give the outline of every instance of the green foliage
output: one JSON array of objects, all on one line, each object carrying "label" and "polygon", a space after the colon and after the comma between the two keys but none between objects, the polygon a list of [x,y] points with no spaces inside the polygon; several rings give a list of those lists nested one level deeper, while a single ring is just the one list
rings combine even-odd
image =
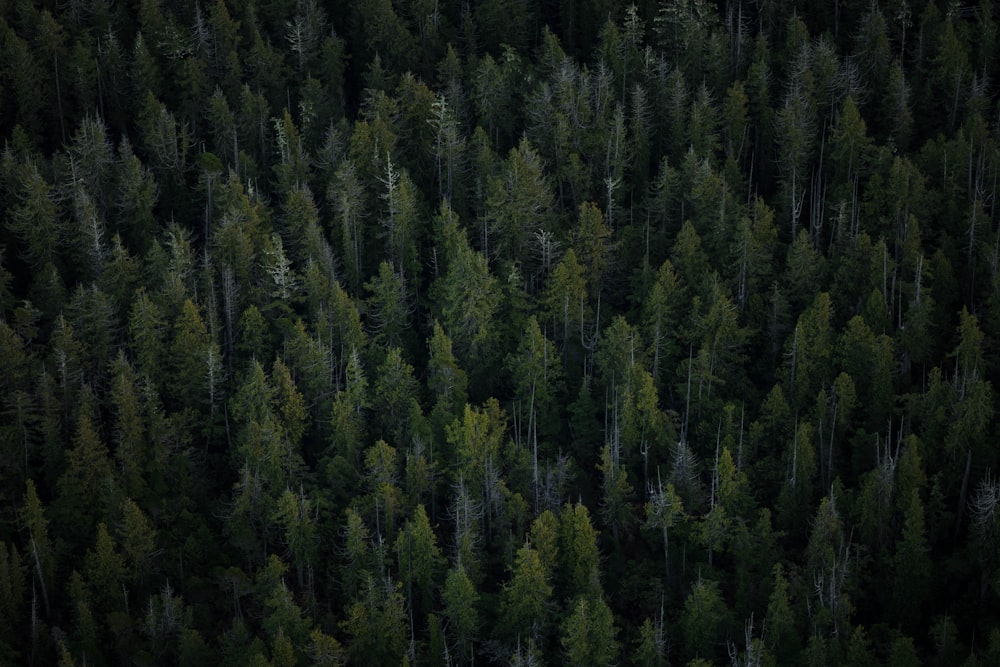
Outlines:
[{"label": "green foliage", "polygon": [[600,558],[597,542],[597,534],[592,525],[587,508],[581,504],[564,506],[560,515],[559,548],[559,566],[557,570],[559,578],[565,581],[563,592],[566,597],[583,596],[596,599],[600,597],[601,587],[599,578]]},{"label": "green foliage", "polygon": [[665,643],[663,633],[663,628],[655,624],[647,617],[640,628],[633,657],[634,664],[644,667],[661,667],[666,664],[665,651]]},{"label": "green foliage", "polygon": [[0,0],[0,551],[0,664],[261,664],[716,664],[951,664],[996,661],[1000,555],[996,384],[1000,283],[996,224],[997,11],[989,4],[730,3],[490,0],[476,3],[372,0],[329,7],[310,0],[34,4]]},{"label": "green foliage", "polygon": [[28,534],[28,545],[30,557],[34,564],[34,577],[37,581],[42,593],[46,613],[49,613],[50,607],[48,590],[54,583],[52,579],[55,571],[55,556],[48,529],[49,523],[45,515],[45,511],[37,494],[36,486],[33,480],[29,479],[26,485],[26,491],[23,503],[19,513],[19,521]]},{"label": "green foliage", "polygon": [[[15,545],[8,545],[3,542],[0,546],[0,610],[6,618],[15,621],[21,618],[21,612],[26,599],[27,567],[22,561]],[[12,652],[16,642],[16,633],[18,628],[13,622],[0,635],[0,647],[6,652]]]},{"label": "green foliage", "polygon": [[[552,577],[565,559],[561,559],[562,526],[561,522],[551,510],[546,509],[539,514],[532,524],[528,536],[529,543],[538,552],[540,561],[546,571],[548,577]],[[567,518],[566,522],[572,522],[573,518]]]},{"label": "green foliage", "polygon": [[413,422],[414,413],[419,414],[420,409],[417,400],[417,383],[413,376],[413,368],[403,360],[401,350],[396,347],[388,348],[387,356],[379,367],[373,391],[379,398],[384,409],[376,416],[375,422],[383,436],[402,446],[409,440],[415,430]]},{"label": "green foliage", "polygon": [[510,581],[504,586],[500,610],[501,614],[501,627],[507,636],[525,641],[529,638],[537,639],[545,634],[550,614],[551,596],[553,591],[545,565],[541,561],[539,552],[527,543],[519,548],[516,554]]},{"label": "green foliage", "polygon": [[[207,401],[209,372],[207,361],[211,342],[207,330],[195,304],[189,299],[183,303],[181,316],[174,328],[174,334],[169,356],[172,374],[171,384],[168,388],[176,395],[184,398],[184,407],[199,407]],[[205,387],[203,391],[196,390]]]},{"label": "green foliage", "polygon": [[395,549],[403,584],[411,597],[410,606],[415,606],[413,595],[419,595],[424,613],[429,613],[434,602],[433,591],[439,578],[438,571],[442,565],[443,559],[423,505],[418,505],[414,511],[412,519],[408,520],[400,531],[395,543]]},{"label": "green foliage", "polygon": [[451,636],[456,645],[459,658],[464,659],[471,657],[478,632],[480,620],[478,609],[479,596],[472,582],[460,565],[457,569],[450,570],[446,578],[442,595]]},{"label": "green foliage", "polygon": [[580,596],[573,607],[573,611],[566,619],[563,625],[561,642],[567,664],[576,666],[583,665],[612,665],[618,655],[618,643],[615,638],[617,631],[613,624],[613,617],[611,611],[601,597]]},{"label": "green foliage", "polygon": [[51,185],[47,182],[35,164],[29,162],[19,169],[19,181],[12,193],[16,197],[17,205],[11,208],[6,226],[11,233],[15,234],[24,245],[24,249],[20,254],[37,270],[56,259],[56,246],[60,243],[63,231],[58,208]]},{"label": "green foliage", "polygon": [[299,587],[303,586],[305,579],[304,572],[311,569],[316,558],[317,546],[316,521],[310,500],[301,492],[297,495],[287,488],[278,499],[272,518],[283,534],[282,540],[292,563],[296,564]]},{"label": "green foliage", "polygon": [[561,382],[561,367],[554,345],[543,334],[536,319],[533,315],[527,322],[516,351],[507,357],[506,366],[514,385],[514,403],[512,413],[518,416],[518,430],[515,437],[520,442],[528,442],[538,438],[539,430],[544,439],[559,433],[559,416],[557,401]]},{"label": "green foliage", "polygon": [[679,519],[683,519],[685,515],[682,500],[675,490],[673,484],[669,483],[664,487],[658,479],[658,488],[650,493],[650,500],[645,504],[646,524],[651,529],[659,529],[662,535],[664,552],[664,562],[667,577],[670,573],[670,562],[669,533]]},{"label": "green foliage", "polygon": [[122,502],[122,526],[119,532],[119,540],[124,554],[127,573],[130,580],[141,585],[151,577],[156,551],[156,531],[143,511],[129,497]]},{"label": "green foliage", "polygon": [[456,355],[465,367],[478,367],[483,362],[493,358],[495,329],[494,319],[500,306],[500,296],[496,279],[490,271],[486,259],[470,247],[464,232],[457,225],[457,220],[448,220],[442,232],[442,238],[437,248],[439,254],[443,254],[444,271],[430,289],[435,305],[434,313],[439,313],[442,326],[452,338],[456,349]]},{"label": "green foliage", "polygon": [[342,627],[351,638],[349,657],[352,661],[361,660],[371,660],[378,664],[385,664],[399,660],[405,652],[405,626],[404,599],[400,592],[398,583],[389,581],[385,582],[376,581],[369,575],[362,584],[359,598],[347,606],[345,619],[342,623]]},{"label": "green foliage", "polygon": [[102,515],[103,505],[110,500],[109,496],[115,492],[112,462],[107,447],[100,437],[93,420],[86,407],[82,407],[78,418],[71,448],[66,454],[67,466],[58,483],[59,494],[54,507],[61,529],[77,537],[88,533]]},{"label": "green foliage", "polygon": [[100,523],[97,527],[96,546],[85,557],[84,571],[96,606],[100,609],[107,610],[118,606],[119,592],[124,582],[125,570],[125,565],[121,555],[116,552],[114,543],[107,530],[106,524]]},{"label": "green foliage", "polygon": [[902,534],[897,546],[894,560],[895,576],[893,591],[893,600],[901,621],[909,627],[913,627],[929,592],[932,572],[924,519],[924,507],[917,490],[913,489],[910,494],[910,501],[906,510]]},{"label": "green foliage", "polygon": [[440,431],[456,417],[467,401],[468,376],[459,365],[454,355],[452,342],[439,323],[434,321],[433,335],[428,341],[429,352],[427,385],[435,400],[431,416]]},{"label": "green foliage", "polygon": [[724,632],[728,611],[722,598],[716,581],[698,580],[685,600],[683,613],[680,620],[680,625],[685,655],[691,658],[702,658],[713,661],[720,653],[717,639]]},{"label": "green foliage", "polygon": [[611,529],[613,538],[618,541],[620,532],[629,530],[635,521],[632,505],[633,486],[629,483],[627,472],[621,464],[615,461],[615,452],[610,445],[605,445],[601,451],[600,461],[596,467],[602,474],[602,497],[600,508],[603,520]]},{"label": "green foliage", "polygon": [[545,311],[560,341],[565,345],[578,336],[582,344],[589,313],[585,269],[578,261],[575,251],[570,248],[551,274],[544,300]]}]

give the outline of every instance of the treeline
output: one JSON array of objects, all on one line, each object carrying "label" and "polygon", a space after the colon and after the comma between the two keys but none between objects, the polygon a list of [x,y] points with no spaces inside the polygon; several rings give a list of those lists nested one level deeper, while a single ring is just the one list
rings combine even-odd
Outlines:
[{"label": "treeline", "polygon": [[1000,489],[995,392],[1000,324],[998,33],[992,3],[649,1],[623,8],[607,0],[444,2],[103,2],[0,2],[0,620],[0,663],[82,665],[514,664],[969,665],[1000,662]]}]

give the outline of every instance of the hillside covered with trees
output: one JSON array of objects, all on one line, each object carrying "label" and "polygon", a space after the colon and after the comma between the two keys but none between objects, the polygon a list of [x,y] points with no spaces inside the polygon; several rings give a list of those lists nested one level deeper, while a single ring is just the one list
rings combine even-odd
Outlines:
[{"label": "hillside covered with trees", "polygon": [[996,200],[1000,163],[1000,35],[993,2],[645,0],[625,8],[610,0],[174,0],[0,0],[0,664],[121,665],[894,665],[1000,665],[1000,457],[996,391],[1000,354],[1000,226]]}]

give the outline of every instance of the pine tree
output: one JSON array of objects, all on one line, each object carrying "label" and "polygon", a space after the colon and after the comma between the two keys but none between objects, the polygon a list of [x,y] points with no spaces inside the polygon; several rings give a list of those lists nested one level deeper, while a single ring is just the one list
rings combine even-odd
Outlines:
[{"label": "pine tree", "polygon": [[404,341],[404,334],[408,327],[413,308],[409,303],[409,296],[404,276],[389,262],[381,262],[378,275],[364,286],[371,294],[368,304],[370,314],[372,339],[376,344],[387,347],[400,346]]},{"label": "pine tree", "polygon": [[313,503],[301,488],[297,494],[287,487],[277,500],[272,517],[282,534],[281,540],[284,544],[291,563],[295,565],[297,582],[299,589],[309,588],[311,594],[314,561],[317,557],[318,546],[317,519]]},{"label": "pine tree", "polygon": [[503,588],[500,610],[502,631],[507,637],[525,642],[530,638],[536,641],[545,635],[548,620],[553,589],[537,550],[526,544],[518,549],[512,570],[512,578]]},{"label": "pine tree", "polygon": [[439,242],[435,243],[440,262],[442,256],[445,262],[444,271],[431,287],[431,298],[434,303],[433,311],[453,341],[456,355],[464,368],[487,368],[495,353],[496,325],[494,321],[501,304],[497,280],[491,273],[486,258],[470,247],[464,232],[458,227],[457,218],[446,222]]},{"label": "pine tree", "polygon": [[924,522],[924,508],[917,489],[913,489],[910,494],[910,500],[906,512],[902,535],[896,546],[894,561],[893,601],[899,619],[905,626],[914,627],[929,593],[931,583],[932,567]]},{"label": "pine tree", "polygon": [[420,414],[420,409],[417,399],[418,386],[412,366],[403,360],[401,350],[397,347],[390,347],[387,352],[386,358],[377,370],[377,375],[373,388],[376,412],[375,424],[380,430],[381,435],[390,439],[400,447],[407,445],[416,432],[415,420]]},{"label": "pine tree", "polygon": [[399,589],[399,584],[389,579],[377,580],[366,574],[358,598],[347,606],[344,620],[340,624],[351,638],[348,653],[351,662],[358,661],[376,664],[395,664],[403,658],[406,650],[406,617],[404,609],[404,599]]},{"label": "pine tree", "polygon": [[11,207],[8,220],[5,225],[24,245],[24,256],[36,271],[47,264],[51,264],[57,260],[57,249],[65,232],[55,195],[50,185],[39,171],[37,165],[30,162],[20,166],[16,194],[17,204]]},{"label": "pine tree", "polygon": [[411,517],[400,530],[394,546],[401,576],[401,582],[408,598],[408,606],[412,614],[420,613],[422,617],[430,613],[435,604],[434,593],[439,584],[439,572],[444,560],[423,505],[417,505]]},{"label": "pine tree", "polygon": [[641,667],[662,667],[667,664],[666,657],[666,645],[662,625],[658,623],[654,625],[650,618],[646,618],[640,628],[635,650],[633,656],[633,663]]},{"label": "pine tree", "polygon": [[96,542],[93,550],[87,552],[84,561],[84,573],[94,605],[97,610],[106,612],[124,607],[128,604],[122,597],[125,591],[123,587],[126,573],[124,559],[116,550],[116,546],[105,524],[101,522],[97,526]]},{"label": "pine tree", "polygon": [[615,461],[612,447],[606,444],[602,450],[601,459],[596,468],[602,472],[602,496],[601,509],[602,519],[611,529],[613,538],[617,544],[621,533],[629,531],[635,520],[632,505],[633,488],[627,478],[627,472],[623,466]]},{"label": "pine tree", "polygon": [[158,554],[156,547],[157,533],[145,512],[130,498],[124,498],[121,508],[122,515],[121,525],[118,531],[118,541],[123,549],[125,574],[128,580],[141,586],[149,581],[152,577],[155,560]]},{"label": "pine tree", "polygon": [[657,272],[655,280],[643,304],[643,318],[645,326],[645,337],[649,342],[651,360],[651,374],[662,392],[661,369],[671,368],[676,361],[679,350],[679,337],[673,325],[683,302],[683,288],[679,285],[677,273],[670,261],[666,259]]},{"label": "pine tree", "polygon": [[650,488],[650,500],[645,504],[646,518],[646,524],[649,528],[661,531],[663,543],[665,575],[670,577],[670,561],[669,532],[676,524],[679,519],[683,520],[685,516],[683,502],[675,490],[673,484],[669,483],[664,487],[658,476],[656,489]]},{"label": "pine tree", "polygon": [[537,452],[539,432],[544,440],[558,433],[560,415],[557,406],[562,372],[554,345],[543,334],[535,317],[530,316],[517,346],[517,351],[507,356],[506,365],[514,390],[514,403],[511,410],[515,420],[514,434],[516,442],[521,446],[532,446]]},{"label": "pine tree", "polygon": [[726,629],[728,611],[719,591],[718,582],[699,579],[686,599],[680,622],[685,654],[693,659],[700,657],[711,661],[719,654],[718,646],[721,635]]},{"label": "pine tree", "polygon": [[53,588],[56,563],[53,545],[50,540],[48,527],[49,523],[45,515],[45,510],[37,494],[36,486],[33,480],[29,479],[26,485],[26,491],[23,504],[19,514],[19,522],[27,532],[27,552],[33,565],[33,576],[37,579],[47,617],[51,612],[49,590]]},{"label": "pine tree", "polygon": [[801,408],[814,399],[819,388],[823,383],[828,382],[831,371],[830,364],[833,351],[833,334],[831,324],[833,313],[829,293],[823,292],[817,295],[812,304],[801,316],[791,336],[786,341],[787,379],[794,405]]},{"label": "pine tree", "polygon": [[526,261],[528,247],[537,232],[545,229],[553,203],[553,197],[545,177],[541,158],[525,137],[515,149],[511,149],[504,167],[500,175],[490,180],[486,204],[486,222],[489,232],[484,250],[487,257],[499,256],[506,259],[521,261],[524,274],[533,275],[536,266]]},{"label": "pine tree", "polygon": [[780,563],[776,563],[773,570],[773,584],[765,619],[765,626],[769,629],[766,640],[769,647],[778,659],[785,660],[795,660],[798,654],[799,644],[799,636],[791,600],[789,583],[784,573],[784,569]]},{"label": "pine tree", "polygon": [[593,600],[600,598],[601,588],[599,571],[600,565],[600,557],[597,544],[597,532],[592,526],[588,510],[584,505],[578,503],[574,505],[565,505],[560,514],[559,543],[559,566],[556,571],[558,580],[564,582],[562,593],[568,598],[580,596]]},{"label": "pine tree", "polygon": [[457,417],[467,401],[467,375],[459,365],[454,355],[452,342],[441,325],[435,320],[433,328],[433,335],[428,341],[429,352],[427,385],[435,400],[431,415],[439,434],[443,434],[443,428]]},{"label": "pine tree", "polygon": [[564,622],[561,641],[567,664],[575,666],[590,665],[612,665],[618,654],[618,643],[615,638],[617,631],[613,624],[613,617],[610,609],[601,597],[581,595],[577,599],[571,614]]},{"label": "pine tree", "polygon": [[6,627],[0,631],[0,655],[15,657],[15,647],[19,642],[18,632],[23,630],[23,618],[22,611],[26,597],[26,583],[28,571],[28,565],[23,563],[15,545],[0,542],[0,614],[9,621]]},{"label": "pine tree", "polygon": [[91,534],[95,524],[109,509],[107,505],[116,491],[114,483],[113,465],[107,447],[101,438],[88,407],[83,405],[80,410],[71,447],[66,454],[67,462],[66,470],[57,482],[58,495],[54,507],[60,528],[73,542],[77,544]]},{"label": "pine tree", "polygon": [[209,349],[212,344],[206,327],[196,305],[188,298],[183,304],[180,319],[175,323],[173,339],[170,349],[169,362],[172,377],[166,388],[170,397],[177,401],[179,405],[187,408],[200,409],[208,402],[210,388],[205,385],[209,377],[207,362]]},{"label": "pine tree", "polygon": [[479,629],[479,613],[477,607],[479,603],[479,595],[464,568],[459,565],[448,572],[442,594],[442,600],[445,606],[445,614],[448,619],[448,627],[456,647],[457,656],[461,660],[470,660],[474,654],[475,644]]},{"label": "pine tree", "polygon": [[567,349],[571,341],[579,341],[579,347],[591,345],[589,328],[590,306],[585,270],[578,260],[575,251],[570,247],[550,275],[544,299],[545,311],[557,340]]}]

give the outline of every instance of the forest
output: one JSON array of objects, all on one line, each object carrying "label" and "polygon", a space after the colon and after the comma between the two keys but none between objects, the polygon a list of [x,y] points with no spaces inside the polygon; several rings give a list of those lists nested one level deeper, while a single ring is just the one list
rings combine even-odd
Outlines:
[{"label": "forest", "polygon": [[293,667],[297,665],[734,665],[1000,665],[1000,458],[996,384],[1000,367],[1000,34],[993,2],[964,0],[543,0],[0,0],[0,665],[196,665]]}]

